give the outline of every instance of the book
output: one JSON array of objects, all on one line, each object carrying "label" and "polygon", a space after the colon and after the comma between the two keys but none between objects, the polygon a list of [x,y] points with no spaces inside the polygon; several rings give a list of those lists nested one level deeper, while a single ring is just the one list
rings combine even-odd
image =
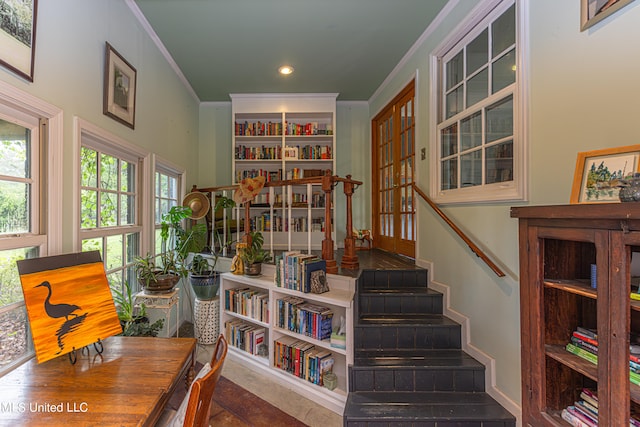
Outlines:
[{"label": "book", "polygon": [[593,422],[595,421],[581,412],[574,406],[570,406],[566,408],[568,412],[581,421],[587,426],[590,427],[597,427],[597,421]]},{"label": "book", "polygon": [[597,356],[573,344],[569,343],[566,346],[566,350],[590,362],[594,364],[597,364]]},{"label": "book", "polygon": [[561,415],[562,419],[566,421],[571,425],[575,427],[589,427],[589,425],[585,423],[578,418],[570,412],[568,408],[566,408],[562,410]]}]

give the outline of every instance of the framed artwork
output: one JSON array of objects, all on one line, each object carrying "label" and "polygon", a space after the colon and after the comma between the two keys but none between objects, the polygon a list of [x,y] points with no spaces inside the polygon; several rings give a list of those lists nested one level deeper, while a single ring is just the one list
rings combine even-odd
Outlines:
[{"label": "framed artwork", "polygon": [[639,170],[640,158],[640,145],[626,146],[578,153],[571,195],[570,203],[588,203],[619,202],[619,185],[621,179],[627,179]]},{"label": "framed artwork", "polygon": [[127,61],[107,42],[106,46],[104,80],[103,109],[104,114],[129,127],[134,129],[135,119],[136,79],[137,72],[135,68]]},{"label": "framed artwork", "polygon": [[41,363],[103,340],[122,331],[100,253],[95,251],[19,260],[17,265],[33,339],[37,361]]},{"label": "framed artwork", "polygon": [[35,51],[37,7],[38,0],[23,0],[10,2],[3,1],[0,10],[0,64],[29,81],[33,83]]},{"label": "framed artwork", "polygon": [[583,31],[599,22],[627,5],[635,0],[581,0],[581,31]]}]

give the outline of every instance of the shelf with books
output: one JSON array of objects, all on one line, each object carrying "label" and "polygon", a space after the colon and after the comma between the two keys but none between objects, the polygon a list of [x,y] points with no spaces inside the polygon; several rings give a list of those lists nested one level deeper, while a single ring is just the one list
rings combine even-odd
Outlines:
[{"label": "shelf with books", "polygon": [[[640,205],[621,203],[592,205],[544,206],[512,208],[512,217],[519,218],[521,266],[522,390],[523,424],[562,426],[572,422],[569,415],[590,418],[586,425],[593,425],[594,419],[600,425],[636,425],[640,412],[640,374],[633,358],[640,358],[640,304],[630,299],[638,284],[632,286],[632,278],[639,275],[632,259],[640,259]],[[597,413],[586,413],[582,395],[585,389],[598,393]]]},{"label": "shelf with books", "polygon": [[[245,366],[271,376],[299,393],[340,414],[344,409],[348,387],[348,367],[353,361],[353,299],[355,291],[355,279],[331,274],[326,275],[329,291],[321,294],[305,293],[275,286],[276,267],[272,264],[263,264],[262,269],[263,275],[257,278],[229,273],[222,273],[220,290],[221,300],[221,308],[220,319],[225,325],[229,322],[245,322],[255,327],[263,327],[267,338],[268,354],[268,362],[245,351],[232,347],[229,355],[243,362]],[[295,375],[281,368],[278,362],[276,350],[281,342],[299,345],[307,349],[313,349],[313,354],[320,354],[332,358],[332,373],[337,377],[337,387],[331,390],[316,382]],[[346,334],[343,348],[331,346],[331,339],[316,339],[302,332],[310,329],[290,329],[280,324],[278,301],[287,298],[297,298],[304,301],[308,319],[314,319],[314,308],[319,307],[327,309],[319,312],[326,314],[326,310],[332,312],[327,328],[331,332],[342,326]],[[240,314],[248,311],[249,305],[245,303],[243,309],[231,310],[231,307],[242,307],[242,301],[249,301],[248,295],[257,295],[262,292],[268,293],[269,307],[268,323]],[[316,316],[315,320],[320,320],[322,316]],[[237,303],[231,304],[231,297]]]},{"label": "shelf with books", "polygon": [[[244,178],[251,178],[261,175],[266,177],[267,181],[287,180],[322,176],[327,170],[336,171],[335,154],[336,140],[335,131],[337,94],[232,94],[232,120],[233,124],[232,141],[232,184],[238,183]],[[274,235],[274,248],[320,249],[324,236],[319,235],[308,238]],[[298,219],[302,215],[296,215],[296,221],[301,222],[290,229],[291,234],[313,232],[304,222],[311,223],[311,219]],[[314,218],[324,217],[325,212],[319,211],[313,213]],[[258,197],[266,195],[270,190],[266,187]],[[284,212],[288,208],[284,207],[279,211],[288,219]],[[321,193],[320,186],[316,184],[315,189]],[[277,193],[283,196],[284,192],[278,189]],[[289,232],[284,226],[280,231]],[[335,206],[335,195],[331,206]],[[335,215],[335,210],[331,210],[331,216]],[[335,246],[337,241],[333,230]],[[322,233],[322,228],[316,232]]]}]

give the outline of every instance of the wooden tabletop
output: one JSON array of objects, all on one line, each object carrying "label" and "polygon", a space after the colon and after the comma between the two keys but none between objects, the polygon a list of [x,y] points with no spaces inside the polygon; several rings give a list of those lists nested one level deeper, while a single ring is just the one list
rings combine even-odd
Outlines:
[{"label": "wooden tabletop", "polygon": [[78,360],[73,366],[66,355],[39,364],[33,359],[0,378],[0,425],[18,426],[23,425],[141,426],[154,425],[178,383],[192,376],[195,359],[196,340],[192,338],[117,337],[104,340],[104,350],[100,356],[91,346],[89,354],[78,352]]}]

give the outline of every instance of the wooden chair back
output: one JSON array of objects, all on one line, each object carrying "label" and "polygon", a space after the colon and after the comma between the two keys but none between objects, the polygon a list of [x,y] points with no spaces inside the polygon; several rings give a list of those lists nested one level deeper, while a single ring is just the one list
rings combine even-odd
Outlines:
[{"label": "wooden chair back", "polygon": [[212,358],[211,365],[212,369],[203,377],[194,381],[187,406],[184,423],[184,427],[205,427],[209,426],[210,410],[214,391],[221,374],[228,347],[227,341],[221,333],[217,340],[215,350]]}]

